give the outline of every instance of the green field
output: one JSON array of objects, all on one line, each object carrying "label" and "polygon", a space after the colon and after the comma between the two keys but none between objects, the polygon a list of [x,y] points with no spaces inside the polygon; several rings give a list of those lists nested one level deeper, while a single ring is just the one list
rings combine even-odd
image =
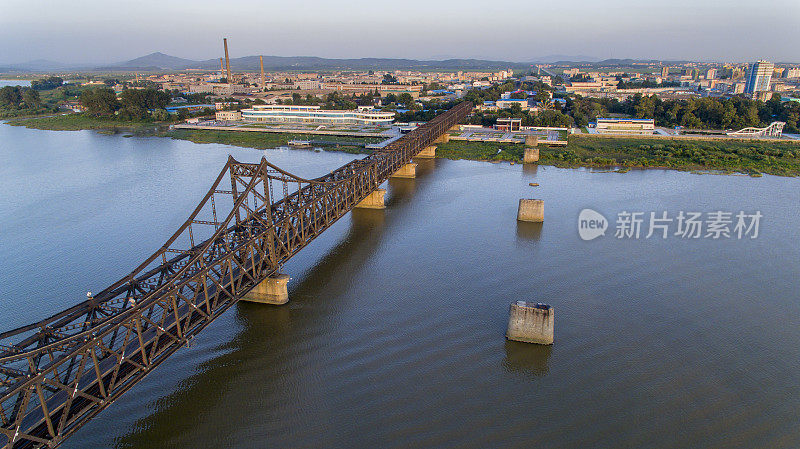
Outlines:
[{"label": "green field", "polygon": [[[553,148],[540,145],[540,164],[564,167],[579,167],[667,168],[681,170],[719,171],[729,173],[744,173],[754,175],[762,173],[784,176],[800,176],[800,144],[791,142],[724,140],[675,140],[655,138],[639,138],[633,137],[611,138],[588,137],[572,135],[567,147]],[[524,150],[523,145],[474,142],[451,142],[437,146],[437,156],[445,158],[521,162]]]}]

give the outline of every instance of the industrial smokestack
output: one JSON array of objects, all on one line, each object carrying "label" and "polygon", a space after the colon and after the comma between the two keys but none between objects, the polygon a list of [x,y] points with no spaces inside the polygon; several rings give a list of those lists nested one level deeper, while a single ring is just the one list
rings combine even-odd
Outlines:
[{"label": "industrial smokestack", "polygon": [[261,81],[261,85],[262,89],[264,88],[265,84],[265,77],[263,61],[263,55],[261,55],[260,58]]},{"label": "industrial smokestack", "polygon": [[232,83],[233,81],[231,75],[230,65],[229,58],[227,41],[227,37],[223,39],[224,45],[225,58],[226,66],[227,83]]}]

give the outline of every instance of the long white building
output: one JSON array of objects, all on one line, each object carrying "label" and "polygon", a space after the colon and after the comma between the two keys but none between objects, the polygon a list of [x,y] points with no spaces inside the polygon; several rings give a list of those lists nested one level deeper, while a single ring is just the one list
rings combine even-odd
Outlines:
[{"label": "long white building", "polygon": [[243,120],[253,122],[282,123],[346,124],[371,125],[390,125],[394,120],[394,112],[378,111],[371,107],[360,107],[356,110],[324,110],[317,106],[277,105],[255,105],[251,108],[241,110]]},{"label": "long white building", "polygon": [[595,124],[595,129],[598,134],[625,134],[652,135],[654,132],[654,119],[641,119],[619,118],[602,118],[598,117]]}]

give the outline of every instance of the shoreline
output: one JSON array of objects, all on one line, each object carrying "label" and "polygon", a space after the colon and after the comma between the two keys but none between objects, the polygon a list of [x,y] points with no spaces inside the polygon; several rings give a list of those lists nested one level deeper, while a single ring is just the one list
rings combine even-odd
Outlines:
[{"label": "shoreline", "polygon": [[[539,165],[548,165],[563,168],[579,168],[602,169],[622,173],[635,169],[653,169],[726,174],[741,174],[757,177],[766,174],[800,178],[800,141],[787,140],[783,141],[759,139],[716,139],[696,137],[689,139],[646,136],[613,136],[571,135],[567,147],[548,147],[543,143],[539,145],[540,155]],[[125,122],[97,119],[76,114],[6,119],[2,122],[11,126],[22,126],[33,129],[73,131],[92,130],[105,134],[129,134],[123,137],[142,136],[164,137],[200,143],[217,143],[245,148],[264,149],[279,147],[289,147],[288,142],[295,139],[312,140],[315,136],[295,133],[231,132],[227,131],[171,128],[172,122]],[[524,145],[516,143],[476,142],[451,141],[437,146],[437,158],[486,162],[505,162],[522,164]],[[365,137],[354,146],[353,137],[337,139],[313,146],[328,151],[336,151],[358,154],[371,153],[363,145],[375,142]]]}]

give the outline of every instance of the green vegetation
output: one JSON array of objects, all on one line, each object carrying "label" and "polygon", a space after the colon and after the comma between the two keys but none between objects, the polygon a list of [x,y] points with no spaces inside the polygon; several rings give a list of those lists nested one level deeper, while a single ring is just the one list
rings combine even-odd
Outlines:
[{"label": "green vegetation", "polygon": [[[727,173],[744,173],[756,176],[762,173],[784,176],[800,176],[800,145],[789,142],[726,140],[684,140],[632,137],[614,138],[589,137],[572,135],[566,148],[550,148],[540,145],[540,164],[564,167],[584,167],[665,168],[683,170],[721,171]],[[524,146],[520,144],[504,144],[484,142],[451,142],[437,146],[437,156],[452,159],[470,159],[494,161],[522,161]]]},{"label": "green vegetation", "polygon": [[47,105],[41,98],[39,91],[33,89],[16,86],[6,86],[0,89],[0,118],[6,118],[26,116],[48,113],[52,113],[57,109]]},{"label": "green vegetation", "polygon": [[[507,82],[489,87],[485,89],[472,89],[468,91],[463,100],[474,102],[472,103],[477,105],[481,104],[485,101],[496,101],[501,98],[502,93],[513,92],[521,89],[536,92],[533,98],[538,101],[548,101],[551,95],[547,92],[554,91],[552,87],[540,82],[526,82],[519,85],[514,81],[507,81]],[[512,96],[512,98],[523,98],[519,96]]]},{"label": "green vegetation", "polygon": [[6,118],[25,117],[43,115],[50,115],[58,112],[60,106],[68,102],[77,100],[86,87],[74,84],[63,84],[63,80],[58,77],[48,77],[40,80],[32,80],[32,87],[7,86],[0,89],[0,119]]},{"label": "green vegetation", "polygon": [[377,138],[364,138],[301,134],[257,132],[245,132],[177,129],[158,134],[161,136],[190,141],[197,143],[216,143],[250,148],[263,149],[273,148],[287,145],[289,140],[306,140],[331,142],[330,144],[320,145],[328,149],[357,154],[365,154],[370,152],[361,146],[347,145],[356,142],[367,144],[375,143],[383,139]]},{"label": "green vegetation", "polygon": [[69,131],[89,129],[104,130],[142,129],[147,128],[151,129],[156,125],[165,125],[171,122],[167,122],[161,123],[152,121],[130,120],[122,120],[114,116],[108,117],[97,117],[84,114],[70,113],[65,113],[57,115],[43,117],[21,118],[9,119],[7,123],[16,126],[24,126],[29,128],[47,130],[65,130]]},{"label": "green vegetation", "polygon": [[64,83],[62,78],[53,76],[39,80],[35,80],[31,81],[31,88],[35,90],[50,90],[55,89],[63,85]]},{"label": "green vegetation", "polygon": [[781,102],[781,96],[776,94],[767,102],[739,97],[725,98],[713,98],[709,97],[680,100],[662,100],[655,96],[637,94],[622,102],[612,99],[585,98],[580,96],[568,98],[563,111],[572,116],[577,126],[584,126],[598,117],[606,116],[610,113],[626,114],[635,118],[654,118],[656,126],[672,127],[677,126],[701,129],[739,129],[747,127],[763,127],[776,120],[787,122],[785,132],[799,132],[800,102]]},{"label": "green vegetation", "polygon": [[623,76],[618,76],[617,78],[619,81],[616,88],[621,90],[628,89],[651,88],[659,88],[680,87],[682,83],[678,82],[672,82],[666,81],[659,84],[652,81],[645,80],[637,81],[626,82],[622,80]]},{"label": "green vegetation", "polygon": [[525,148],[522,144],[487,142],[476,142],[450,141],[449,143],[437,144],[436,156],[440,158],[452,159],[456,160],[461,159],[487,161],[508,161],[521,162]]},{"label": "green vegetation", "polygon": [[123,90],[118,101],[114,91],[109,88],[96,88],[82,92],[80,97],[81,103],[85,108],[88,115],[100,118],[106,118],[114,116],[123,121],[146,120],[153,118],[157,120],[169,120],[169,115],[164,108],[170,103],[171,97],[169,93],[150,88],[142,89],[129,89]]}]

